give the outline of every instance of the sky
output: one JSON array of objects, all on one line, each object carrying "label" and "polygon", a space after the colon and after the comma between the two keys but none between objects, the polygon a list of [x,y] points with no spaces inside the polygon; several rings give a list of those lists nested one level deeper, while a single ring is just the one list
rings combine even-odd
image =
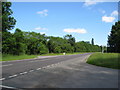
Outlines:
[{"label": "sky", "polygon": [[94,43],[98,45],[107,45],[107,40],[109,33],[110,35],[111,28],[118,19],[118,2],[12,2],[12,5],[11,10],[12,8],[14,18],[17,20],[14,30],[10,31],[13,32],[14,32],[16,28],[18,28],[22,30],[22,31],[31,32],[33,31],[38,33],[45,34],[48,36],[62,37],[66,35],[66,34],[70,34],[74,37],[75,37],[77,42],[80,41],[90,41],[91,43],[91,39],[94,38]]}]

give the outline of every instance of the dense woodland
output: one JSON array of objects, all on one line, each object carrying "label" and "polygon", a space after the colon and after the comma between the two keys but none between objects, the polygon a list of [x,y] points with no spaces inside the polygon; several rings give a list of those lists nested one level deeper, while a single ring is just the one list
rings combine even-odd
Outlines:
[{"label": "dense woodland", "polygon": [[65,35],[63,38],[59,37],[47,36],[44,34],[42,34],[34,32],[24,32],[19,29],[15,29],[17,30],[13,33],[11,33],[7,31],[8,32],[3,32],[3,40],[2,44],[3,42],[2,49],[3,53],[8,54],[18,55],[23,54],[38,54],[55,53],[60,53],[67,52],[65,53],[81,52],[97,52],[101,51],[101,49],[98,45],[94,45],[90,44],[87,42],[82,41],[80,42],[75,42],[75,38],[70,35]]},{"label": "dense woodland", "polygon": [[[3,2],[2,5],[2,53],[5,54],[10,54],[14,55],[27,54],[31,55],[32,54],[38,54],[55,53],[60,53],[67,52],[65,53],[82,52],[100,52],[101,50],[101,46],[95,45],[94,44],[94,40],[92,37],[91,43],[83,41],[77,42],[76,42],[74,37],[73,36],[68,34],[62,37],[59,37],[47,36],[44,34],[42,34],[34,32],[25,32],[17,28],[14,33],[11,33],[10,30],[12,30],[14,27],[16,23],[16,21],[14,17],[12,17],[12,13],[13,13],[11,9],[10,8],[12,4],[13,3],[7,2]],[[109,45],[110,43],[110,39],[111,37],[109,35]]]}]

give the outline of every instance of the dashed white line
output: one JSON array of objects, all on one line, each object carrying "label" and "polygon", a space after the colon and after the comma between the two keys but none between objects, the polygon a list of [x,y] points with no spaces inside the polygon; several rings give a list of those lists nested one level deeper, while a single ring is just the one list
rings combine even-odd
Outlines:
[{"label": "dashed white line", "polygon": [[8,86],[0,85],[0,87],[7,88],[13,89],[17,89],[18,88]]},{"label": "dashed white line", "polygon": [[1,78],[0,81],[5,80],[5,78]]},{"label": "dashed white line", "polygon": [[28,73],[26,72],[22,72],[24,73],[19,73],[22,75]]},{"label": "dashed white line", "polygon": [[52,66],[56,65],[54,64],[50,65]]},{"label": "dashed white line", "polygon": [[17,74],[15,75],[9,76],[9,78],[12,78],[17,76]]},{"label": "dashed white line", "polygon": [[[59,62],[59,63],[48,65],[41,68],[37,68],[36,70],[44,69],[48,67],[52,67],[61,63],[62,63],[64,62]],[[8,77],[8,78],[12,78],[18,76],[17,74],[13,75]],[[27,72],[23,72],[18,74],[20,74],[21,75],[29,73]],[[7,65],[1,65],[4,66],[9,66],[13,64],[9,64]],[[1,78],[0,81],[5,80],[5,78]],[[33,72],[35,70],[31,70],[28,72]]]},{"label": "dashed white line", "polygon": [[31,70],[28,72],[33,72],[35,70]]},{"label": "dashed white line", "polygon": [[46,66],[49,67],[50,67],[50,65]]},{"label": "dashed white line", "polygon": [[38,68],[35,70],[40,70],[42,68]]}]

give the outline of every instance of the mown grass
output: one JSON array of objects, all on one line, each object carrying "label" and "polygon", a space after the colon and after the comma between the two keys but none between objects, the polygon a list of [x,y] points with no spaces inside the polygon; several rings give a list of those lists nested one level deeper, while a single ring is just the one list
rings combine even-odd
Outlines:
[{"label": "mown grass", "polygon": [[[49,53],[49,54],[35,55],[18,55],[20,56],[16,55],[4,54],[2,54],[2,59],[1,57],[0,61],[5,61],[18,60],[28,59],[37,58],[37,56],[52,56],[59,55],[63,55],[63,53]],[[66,53],[66,55],[71,55],[78,54],[82,54],[86,52],[78,52],[76,53]]]},{"label": "mown grass", "polygon": [[[120,60],[120,56],[119,58],[120,54],[119,52],[119,54],[117,53],[95,53],[93,54],[88,58],[87,63],[92,64],[98,66],[106,67],[116,69],[120,69],[120,62],[119,64]],[[118,63],[118,61],[119,61],[119,62]]]},{"label": "mown grass", "polygon": [[39,55],[18,55],[20,56],[16,55],[3,54],[2,56],[2,60],[0,61],[7,61],[16,60],[29,59],[35,58]]}]

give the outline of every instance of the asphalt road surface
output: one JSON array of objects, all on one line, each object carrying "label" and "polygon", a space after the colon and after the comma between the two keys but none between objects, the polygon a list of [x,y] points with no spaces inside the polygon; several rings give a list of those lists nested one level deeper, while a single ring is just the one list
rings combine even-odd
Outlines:
[{"label": "asphalt road surface", "polygon": [[1,83],[0,87],[5,88],[15,88],[19,89],[32,88],[118,88],[118,70],[116,69],[112,69],[101,67],[96,66],[92,65],[86,63],[86,59],[92,54],[88,53],[85,53],[87,54],[70,55],[54,56],[46,56],[40,57],[36,59],[22,60],[15,61],[3,62],[1,68],[2,66],[2,76],[0,79],[1,82],[2,80],[2,85]]}]

